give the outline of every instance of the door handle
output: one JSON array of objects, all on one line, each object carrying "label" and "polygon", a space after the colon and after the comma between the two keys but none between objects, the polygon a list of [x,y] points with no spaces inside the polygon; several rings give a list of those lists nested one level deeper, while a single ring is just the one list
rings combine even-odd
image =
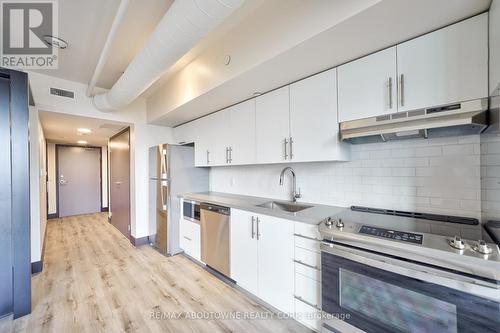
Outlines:
[{"label": "door handle", "polygon": [[232,163],[232,147],[228,147],[229,155],[229,163]]},{"label": "door handle", "polygon": [[289,138],[290,154],[290,160],[292,160],[294,156],[293,153],[293,144],[294,142],[292,137]]},{"label": "door handle", "polygon": [[404,90],[404,74],[402,74],[400,75],[399,84],[399,97],[400,105],[403,106],[404,106],[405,99]]},{"label": "door handle", "polygon": [[259,240],[261,236],[260,229],[259,227],[260,221],[259,217],[256,217],[256,227],[257,231],[256,232],[256,236],[257,240]]},{"label": "door handle", "polygon": [[392,77],[389,77],[388,82],[388,108],[391,109],[392,109]]},{"label": "door handle", "polygon": [[255,225],[254,227],[255,222],[255,218],[256,217],[252,216],[251,221],[251,238],[254,239],[255,237]]},{"label": "door handle", "polygon": [[229,149],[230,148],[226,147],[226,164],[230,163],[229,162]]},{"label": "door handle", "polygon": [[210,155],[209,149],[208,151],[207,149],[206,154],[207,165],[210,164],[209,153]]},{"label": "door handle", "polygon": [[68,181],[64,179],[60,179],[59,184],[61,185],[65,185],[69,182]]},{"label": "door handle", "polygon": [[288,155],[287,151],[288,141],[286,137],[284,140],[284,160],[287,160],[288,159]]}]

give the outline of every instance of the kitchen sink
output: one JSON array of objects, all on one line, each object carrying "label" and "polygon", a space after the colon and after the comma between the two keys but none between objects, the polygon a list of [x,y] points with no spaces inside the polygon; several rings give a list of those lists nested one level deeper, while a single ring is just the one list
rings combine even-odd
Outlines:
[{"label": "kitchen sink", "polygon": [[312,208],[313,206],[290,202],[270,201],[256,206],[275,210],[290,212],[294,212],[293,213],[302,211],[309,208]]}]

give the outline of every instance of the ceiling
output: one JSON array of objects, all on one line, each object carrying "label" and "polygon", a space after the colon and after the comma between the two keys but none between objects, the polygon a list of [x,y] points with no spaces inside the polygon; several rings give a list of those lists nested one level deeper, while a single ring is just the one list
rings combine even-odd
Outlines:
[{"label": "ceiling", "polygon": [[[46,140],[54,143],[75,144],[80,140],[88,141],[87,145],[94,146],[100,146],[107,145],[109,138],[116,134],[129,125],[128,124],[107,120],[76,116],[54,112],[40,111],[39,114],[44,133]],[[77,131],[78,128],[83,128],[90,129],[92,132],[88,134],[82,134]]]},{"label": "ceiling", "polygon": [[[310,13],[315,7],[340,5],[342,1],[312,0],[309,5],[292,19],[282,20],[293,10],[292,5],[303,6],[304,1],[274,0],[263,4],[238,23],[223,37],[206,46],[199,55],[183,68],[163,79],[166,83],[148,96],[148,121],[157,125],[176,126],[250,98],[257,92],[266,92],[284,85],[426,33],[488,10],[492,0],[449,0],[445,1],[425,0],[378,0],[364,9],[335,22],[327,17],[322,27],[320,18],[326,18],[324,13]],[[227,53],[232,57],[230,66],[221,65],[221,61]],[[301,40],[304,31],[309,29],[309,36]],[[316,32],[312,31],[311,26],[316,26]],[[330,27],[323,29],[330,22]]]},{"label": "ceiling", "polygon": [[[58,24],[59,36],[69,43],[69,48],[59,51],[58,70],[36,70],[40,73],[86,84],[90,82],[106,39],[121,0],[65,0],[58,2]],[[130,0],[127,12],[117,32],[115,40],[111,47],[107,61],[97,83],[97,87],[110,88],[121,75],[131,61],[142,47],[146,40],[174,0]]]}]

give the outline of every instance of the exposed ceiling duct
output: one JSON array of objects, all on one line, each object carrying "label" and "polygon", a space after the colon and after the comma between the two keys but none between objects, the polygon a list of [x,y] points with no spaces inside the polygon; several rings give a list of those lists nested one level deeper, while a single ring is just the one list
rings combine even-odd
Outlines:
[{"label": "exposed ceiling duct", "polygon": [[145,44],[143,48],[128,66],[126,70],[110,90],[105,93],[94,96],[94,104],[100,111],[114,111],[125,107],[139,96],[158,79],[167,70],[198,42],[242,4],[245,0],[176,0],[171,6]]}]

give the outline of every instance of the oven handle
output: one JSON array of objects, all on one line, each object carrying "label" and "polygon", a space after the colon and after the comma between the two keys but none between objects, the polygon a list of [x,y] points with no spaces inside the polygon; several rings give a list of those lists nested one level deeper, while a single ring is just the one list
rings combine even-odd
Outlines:
[{"label": "oven handle", "polygon": [[320,247],[323,252],[334,255],[365,265],[408,277],[420,280],[461,291],[466,293],[493,300],[497,302],[500,300],[500,285],[496,285],[492,283],[444,271],[430,267],[420,265],[377,254],[349,247],[340,246],[330,242],[322,241]]}]

